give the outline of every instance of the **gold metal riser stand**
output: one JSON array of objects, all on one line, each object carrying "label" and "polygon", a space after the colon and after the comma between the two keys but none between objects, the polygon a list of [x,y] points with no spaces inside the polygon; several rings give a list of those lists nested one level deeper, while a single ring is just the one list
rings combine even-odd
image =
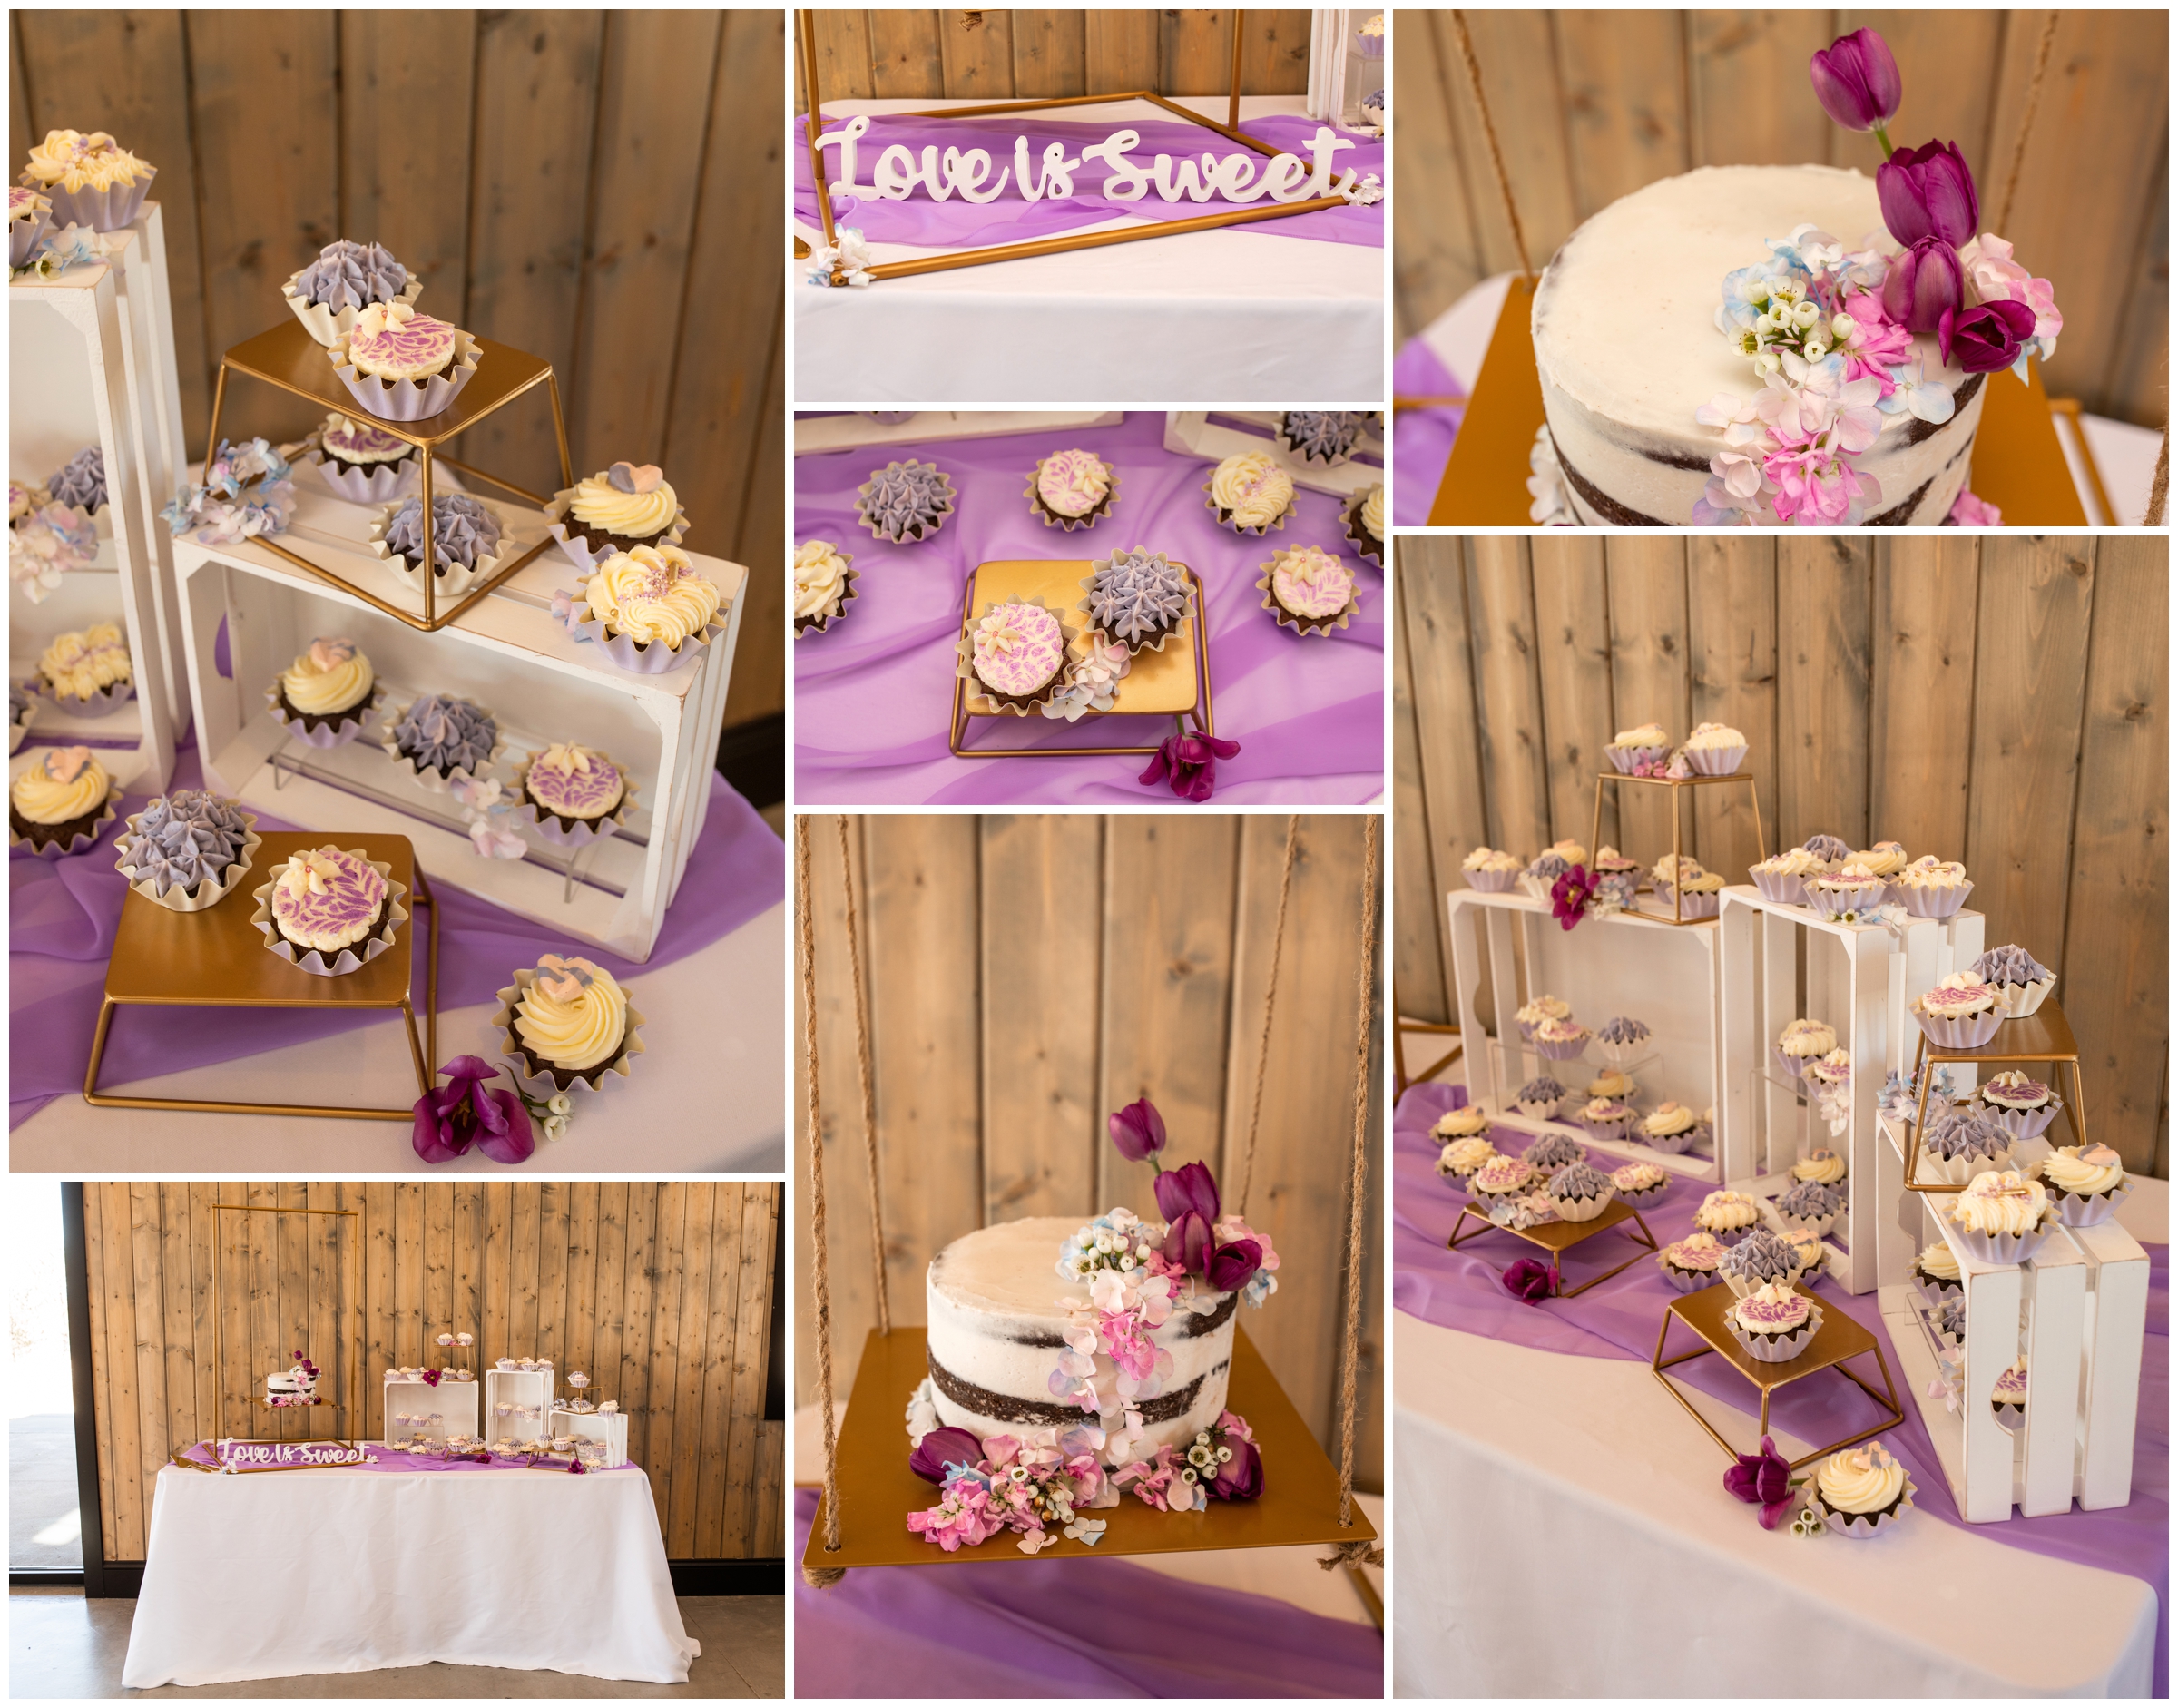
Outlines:
[{"label": "gold metal riser stand", "polygon": [[[329,1217],[338,1219],[359,1219],[361,1212],[354,1210],[329,1210],[259,1205],[213,1203],[211,1320],[213,1328],[214,1429],[212,1439],[224,1439],[225,1368],[222,1356],[224,1313],[222,1309],[220,1252],[224,1250],[219,1222],[222,1214]],[[363,1346],[360,1334],[359,1242],[350,1239],[342,1261],[342,1284],[348,1291],[342,1316],[357,1318],[346,1323],[357,1385],[356,1393],[361,1395]],[[343,1399],[333,1403],[340,1417],[339,1438],[345,1444],[348,1435],[346,1426],[349,1401],[343,1383]],[[358,1265],[355,1278],[348,1275],[349,1264]],[[300,1407],[273,1409],[307,1409]]]},{"label": "gold metal riser stand", "polygon": [[[1622,1201],[1614,1201],[1597,1217],[1586,1222],[1544,1222],[1529,1229],[1517,1229],[1494,1222],[1471,1201],[1463,1203],[1446,1247],[1454,1251],[1490,1232],[1506,1233],[1549,1252],[1554,1277],[1553,1298],[1573,1298],[1624,1271],[1645,1256],[1654,1255],[1661,1248],[1636,1208]],[[1638,1248],[1624,1261],[1569,1290],[1564,1288],[1561,1258],[1565,1252],[1594,1235],[1624,1225],[1630,1221],[1640,1233],[1625,1231]],[[1479,1226],[1462,1232],[1470,1216]]]},{"label": "gold metal riser stand", "polygon": [[[1917,1174],[1934,1069],[1950,1063],[1979,1066],[2026,1064],[2070,1068],[2073,1101],[2062,1104],[2062,1113],[2079,1149],[2087,1146],[2082,1077],[2077,1050],[2065,1016],[2052,998],[2046,998],[2030,1016],[2006,1018],[1988,1045],[1969,1050],[1951,1050],[1934,1045],[1924,1029],[1917,1044],[1914,1071],[1918,1088],[1916,1117],[1909,1133],[1901,1136],[1905,1153],[1904,1185],[1907,1190],[1928,1194],[1955,1195],[1965,1190],[1959,1183],[1923,1181]],[[2020,1033],[2018,1045],[2006,1048],[2006,1033],[2012,1027],[2033,1028]]]},{"label": "gold metal riser stand", "polygon": [[[1598,771],[1589,845],[1591,860],[1600,844],[1600,818],[1605,783],[1663,787],[1673,791],[1670,798],[1673,824],[1673,871],[1675,879],[1680,868],[1683,846],[1682,820],[1678,790],[1743,782],[1749,790],[1760,859],[1768,859],[1762,832],[1757,786],[1752,774],[1742,771],[1725,776],[1693,776],[1683,779],[1637,777],[1611,771]],[[1692,918],[1683,915],[1683,890],[1673,881],[1673,915],[1669,923],[1677,926],[1714,922],[1719,915],[1713,913]],[[1638,916],[1653,919],[1658,916],[1643,914]]]}]

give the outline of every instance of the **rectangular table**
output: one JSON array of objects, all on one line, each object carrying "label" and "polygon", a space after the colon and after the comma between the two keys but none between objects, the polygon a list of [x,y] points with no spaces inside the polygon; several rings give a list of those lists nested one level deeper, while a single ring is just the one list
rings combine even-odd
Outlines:
[{"label": "rectangular table", "polygon": [[674,1596],[650,1484],[637,1466],[580,1476],[559,1470],[492,1468],[382,1471],[338,1468],[224,1476],[171,1465],[157,1478],[142,1584],[123,1678],[129,1689],[375,1670],[443,1662],[682,1684],[700,1645],[686,1634]]}]

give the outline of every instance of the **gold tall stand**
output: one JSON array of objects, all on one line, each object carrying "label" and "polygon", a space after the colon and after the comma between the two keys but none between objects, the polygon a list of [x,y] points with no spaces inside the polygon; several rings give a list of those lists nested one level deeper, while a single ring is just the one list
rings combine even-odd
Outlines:
[{"label": "gold tall stand", "polygon": [[1904,1184],[1908,1191],[1953,1195],[1963,1190],[1957,1183],[1919,1181],[1917,1177],[1933,1067],[1953,1063],[1982,1066],[2026,1063],[2070,1066],[2073,1101],[2062,1107],[2077,1145],[2086,1146],[2083,1087],[2076,1045],[2064,1014],[2053,999],[2046,998],[2030,1016],[2004,1020],[1988,1044],[1975,1049],[1949,1049],[1935,1045],[1923,1031],[1917,1050],[1914,1070],[1919,1084],[1917,1114],[1911,1134],[1905,1136],[1906,1162]]},{"label": "gold tall stand", "polygon": [[[458,460],[438,448],[541,384],[548,392],[564,488],[574,486],[567,437],[555,377],[549,362],[479,338],[476,370],[446,410],[417,423],[388,420],[361,408],[339,378],[327,348],[316,342],[299,320],[290,319],[225,352],[216,380],[206,446],[208,457],[218,447],[229,374],[241,374],[369,425],[417,448],[421,502],[427,520],[431,512],[435,457],[467,476],[488,482],[543,510],[549,500]],[[423,532],[423,613],[420,618],[264,535],[252,543],[408,625],[428,633],[441,629],[508,579],[554,543],[548,537],[504,565],[441,615],[437,609],[434,529],[426,525]]]},{"label": "gold tall stand", "polygon": [[[1739,772],[1727,776],[1696,775],[1683,779],[1637,777],[1610,770],[1598,772],[1590,841],[1591,859],[1599,844],[1601,808],[1605,783],[1664,788],[1673,791],[1670,800],[1673,825],[1673,872],[1677,877],[1683,843],[1679,790],[1696,787],[1743,784],[1748,788],[1760,859],[1767,859],[1755,780],[1751,773]],[[1683,913],[1683,890],[1673,882],[1673,926],[1704,922],[1717,916],[1710,915],[1699,919],[1687,918]]]},{"label": "gold tall stand", "polygon": [[[224,1313],[222,1310],[220,1252],[224,1249],[221,1235],[221,1218],[223,1214],[327,1217],[355,1220],[361,1212],[353,1210],[338,1211],[260,1205],[214,1203],[213,1210],[213,1241],[211,1321],[213,1326],[214,1418],[213,1440],[224,1438],[225,1369],[222,1356]],[[348,1241],[342,1266],[343,1285],[348,1288],[348,1310],[356,1317],[347,1326],[348,1354],[355,1360],[356,1393],[361,1392],[360,1292],[348,1273],[349,1263],[361,1261],[356,1241]],[[349,1389],[343,1380],[341,1399],[334,1403],[345,1426]],[[339,1430],[340,1443],[345,1443],[348,1434],[344,1427]],[[280,1411],[298,1410],[301,1408],[265,1408]],[[176,1454],[175,1462],[187,1464]]]},{"label": "gold tall stand", "polygon": [[[1446,1246],[1453,1251],[1489,1232],[1505,1232],[1551,1252],[1554,1297],[1571,1298],[1619,1273],[1643,1257],[1657,1252],[1657,1242],[1634,1206],[1616,1198],[1596,1218],[1577,1222],[1555,1221],[1523,1229],[1495,1222],[1471,1201],[1463,1205]],[[1625,1232],[1640,1248],[1623,1261],[1568,1291],[1563,1288],[1560,1258],[1565,1252],[1597,1233],[1630,1221],[1640,1230],[1637,1237],[1630,1228]],[[1480,1226],[1462,1232],[1470,1215]]]}]

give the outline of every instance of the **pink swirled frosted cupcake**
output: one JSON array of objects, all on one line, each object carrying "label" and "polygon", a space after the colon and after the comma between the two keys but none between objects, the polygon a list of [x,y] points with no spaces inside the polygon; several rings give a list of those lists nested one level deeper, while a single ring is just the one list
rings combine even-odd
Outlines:
[{"label": "pink swirled frosted cupcake", "polygon": [[596,828],[620,807],[629,791],[625,773],[605,753],[573,743],[556,743],[534,755],[517,777],[517,790],[564,831]]},{"label": "pink swirled frosted cupcake", "polygon": [[1032,511],[1045,525],[1068,531],[1091,527],[1112,510],[1117,496],[1117,478],[1113,467],[1093,453],[1076,448],[1050,453],[1038,463],[1025,493]]},{"label": "pink swirled frosted cupcake", "polygon": [[1272,613],[1275,623],[1301,635],[1326,635],[1349,622],[1359,605],[1354,572],[1342,558],[1311,545],[1278,550],[1255,584],[1263,594],[1262,607]]},{"label": "pink swirled frosted cupcake", "polygon": [[1953,974],[1939,981],[1938,986],[1917,997],[1908,1006],[1932,1043],[1947,1049],[1975,1049],[1990,1042],[2005,1016],[1996,991],[1968,974]]},{"label": "pink swirled frosted cupcake", "polygon": [[274,936],[292,946],[299,956],[317,951],[329,957],[361,945],[384,924],[390,890],[387,878],[359,854],[329,847],[299,851],[274,871],[268,900]]},{"label": "pink swirled frosted cupcake", "polygon": [[1011,600],[990,604],[980,617],[972,621],[960,644],[964,659],[961,671],[979,691],[1004,710],[1023,715],[1062,685],[1065,672],[1068,635],[1060,616],[1035,600]]},{"label": "pink swirled frosted cupcake", "polygon": [[1726,1313],[1726,1323],[1747,1353],[1761,1362],[1783,1363],[1800,1355],[1820,1329],[1822,1313],[1810,1299],[1787,1283],[1772,1281],[1764,1284],[1739,1300]]}]

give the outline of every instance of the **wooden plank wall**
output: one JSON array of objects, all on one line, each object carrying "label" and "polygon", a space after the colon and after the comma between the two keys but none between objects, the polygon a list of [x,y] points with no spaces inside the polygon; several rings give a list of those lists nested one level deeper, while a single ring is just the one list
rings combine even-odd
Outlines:
[{"label": "wooden plank wall", "polygon": [[[1603,747],[1619,728],[1654,718],[1680,736],[1699,721],[1724,721],[1748,733],[1770,849],[1826,831],[1861,848],[1881,839],[1965,863],[1993,944],[2019,942],[2059,974],[2061,1002],[2081,1044],[2090,1129],[2136,1168],[2167,1177],[2168,542],[2160,539],[1951,535],[1870,541],[1865,537],[1410,539],[1398,545],[1397,979],[1405,1013],[1447,1019],[1443,895],[1462,886],[1460,861],[1478,843],[1530,855],[1562,836],[1587,842]],[[1737,883],[1758,854],[1744,805],[1701,809],[1692,852]],[[1602,838],[1647,865],[1669,851],[1668,814],[1619,820],[1606,803]]]},{"label": "wooden plank wall", "polygon": [[[848,821],[860,888],[884,1205],[886,1275],[896,1321],[923,1321],[925,1266],[939,1247],[976,1227],[1033,1214],[1090,1215],[1123,1202],[1153,1214],[1150,1169],[1120,1159],[1106,1137],[1106,1114],[1147,1094],[1167,1121],[1170,1159],[1211,1161],[1230,1202],[1239,1194],[1288,820],[1282,816],[876,817]],[[1333,1447],[1365,842],[1361,815],[1303,817],[1248,1218],[1274,1241],[1280,1291],[1243,1324],[1321,1440]],[[830,817],[810,819],[836,1384],[844,1393],[875,1316],[871,1230],[837,825]],[[1380,1140],[1373,1064],[1369,1079],[1370,1184],[1357,1473],[1365,1487],[1381,1487]],[[816,1323],[810,1287],[797,1287],[799,1399],[813,1399]],[[1379,1000],[1372,990],[1372,1064],[1381,1059]],[[806,1142],[797,1149],[800,1205],[809,1203]],[[797,1068],[798,1125],[807,1134],[805,1081]],[[809,1226],[795,1226],[807,1277]]]},{"label": "wooden plank wall", "polygon": [[[1231,84],[1232,14],[1224,9],[1044,11],[822,10],[816,12],[819,97],[1030,99],[1153,88],[1168,95],[1225,93]],[[1242,25],[1241,93],[1248,94],[1300,94],[1307,91],[1311,14],[1304,8],[1246,12]],[[798,46],[795,109],[806,109]]]},{"label": "wooden plank wall", "polygon": [[[594,1375],[593,1399],[617,1399],[629,1416],[629,1454],[650,1476],[669,1558],[775,1557],[783,1553],[783,1423],[763,1421],[776,1232],[783,1188],[766,1183],[479,1182],[468,1183],[86,1183],[83,1187],[103,1546],[107,1561],[142,1561],[154,1480],[171,1453],[212,1435],[222,1387],[225,1433],[281,1438],[337,1438],[344,1418],[333,1407],[272,1412],[256,1406],[266,1373],[286,1369],[299,1346],[321,1367],[327,1394],[350,1394],[345,1424],[352,1438],[383,1438],[381,1373],[388,1366],[444,1361],[433,1338],[443,1330],[477,1333],[477,1369],[503,1356],[550,1357],[563,1376],[579,1368]],[[358,1212],[351,1218],[219,1214],[212,1204]],[[221,1324],[215,1364],[214,1265]]]},{"label": "wooden plank wall", "polygon": [[[1808,58],[1840,34],[1865,25],[1882,33],[1898,61],[1906,95],[1890,133],[1901,146],[1956,139],[1976,173],[1986,224],[1995,221],[2047,11],[1772,10],[1728,12],[1469,10],[1466,14],[1533,263],[1538,268],[1582,220],[1643,184],[1705,164],[1825,162],[1873,173],[1880,154],[1871,137],[1842,131],[1822,113],[1808,81]],[[2066,328],[2045,378],[2053,395],[2077,397],[2092,410],[2159,427],[2167,420],[2168,283],[2167,280],[2168,11],[2063,11],[2006,237],[2055,286]],[[1519,266],[1448,13],[1403,9],[1397,15],[1395,306],[1401,337],[1418,331],[1479,279]]]},{"label": "wooden plank wall", "polygon": [[[105,129],[159,169],[153,192],[163,209],[186,438],[200,456],[220,353],[285,316],[279,285],[338,237],[379,241],[428,281],[419,307],[487,338],[545,357],[559,374],[577,477],[620,458],[662,465],[687,504],[691,548],[755,566],[727,713],[730,726],[783,709],[782,271],[747,260],[779,241],[782,218],[778,100],[783,72],[783,16],[779,11],[144,11],[83,9],[11,12],[10,152],[16,162],[49,128]],[[549,412],[542,406],[505,409],[466,436],[459,456],[536,492],[558,485]],[[232,431],[298,437],[317,417],[280,394],[243,382],[228,401]]]}]

